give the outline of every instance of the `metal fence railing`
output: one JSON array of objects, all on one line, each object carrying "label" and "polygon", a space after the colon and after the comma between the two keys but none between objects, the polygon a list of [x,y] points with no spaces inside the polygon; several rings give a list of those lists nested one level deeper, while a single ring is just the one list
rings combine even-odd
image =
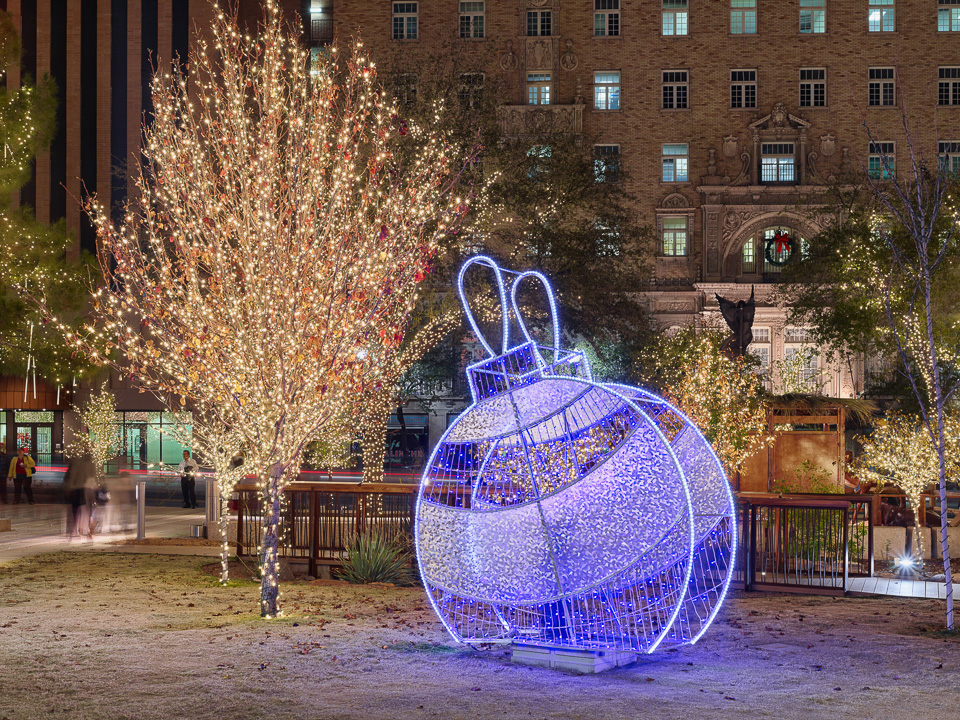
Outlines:
[{"label": "metal fence railing", "polygon": [[[847,592],[850,577],[871,577],[874,571],[872,495],[780,495],[743,492],[738,499],[738,551],[733,578],[734,586],[744,589],[839,594]],[[320,564],[340,564],[346,557],[351,538],[368,531],[411,538],[417,486],[380,483],[365,485],[323,482],[293,482],[286,489],[281,531],[280,557],[305,559],[313,576]],[[238,489],[237,528],[238,555],[257,555],[262,537],[262,497],[254,485],[239,485]],[[452,505],[470,507],[470,489],[459,488],[446,499]]]},{"label": "metal fence railing", "polygon": [[829,594],[842,594],[848,590],[850,577],[871,577],[874,571],[873,515],[871,511],[872,495],[794,495],[783,497],[775,495],[743,493],[739,498],[739,523],[740,555],[736,580],[746,590],[782,590]]},{"label": "metal fence railing", "polygon": [[[345,558],[350,540],[360,533],[371,532],[409,537],[412,532],[416,486],[389,484],[358,485],[354,484],[294,482],[286,488],[280,534],[280,556],[288,558],[303,558],[307,560],[310,574],[317,575],[317,564],[335,564]],[[256,555],[259,551],[263,529],[261,492],[255,487],[241,484],[238,488],[237,529],[238,555]]]}]

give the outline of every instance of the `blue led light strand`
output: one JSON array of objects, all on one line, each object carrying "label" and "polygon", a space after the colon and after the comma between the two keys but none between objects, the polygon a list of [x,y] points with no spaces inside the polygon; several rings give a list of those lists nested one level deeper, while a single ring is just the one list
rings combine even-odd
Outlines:
[{"label": "blue led light strand", "polygon": [[[458,292],[468,321],[474,333],[491,358],[496,357],[500,354],[507,352],[509,345],[509,314],[505,288],[501,269],[493,259],[486,256],[478,255],[470,258],[463,265],[458,275]],[[464,277],[467,269],[475,264],[483,264],[492,270],[496,279],[500,302],[502,317],[502,349],[500,353],[495,352],[479,329],[467,298],[464,286]]]},{"label": "blue led light strand", "polygon": [[517,276],[512,284],[511,291],[511,304],[520,329],[528,342],[534,342],[523,319],[517,303],[517,291],[520,284],[527,277],[535,278],[540,280],[546,293],[551,314],[553,338],[554,361],[558,360],[560,353],[560,334],[559,317],[556,305],[554,292],[547,278],[541,273],[537,271],[525,271]]}]

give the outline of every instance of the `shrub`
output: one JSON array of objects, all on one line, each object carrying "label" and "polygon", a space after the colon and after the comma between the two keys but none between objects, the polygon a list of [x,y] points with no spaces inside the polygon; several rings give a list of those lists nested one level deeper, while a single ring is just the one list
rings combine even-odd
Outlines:
[{"label": "shrub", "polygon": [[368,532],[354,536],[348,545],[348,556],[339,574],[340,578],[352,583],[363,584],[376,582],[404,584],[409,583],[411,555],[400,538],[388,537],[376,532]]}]

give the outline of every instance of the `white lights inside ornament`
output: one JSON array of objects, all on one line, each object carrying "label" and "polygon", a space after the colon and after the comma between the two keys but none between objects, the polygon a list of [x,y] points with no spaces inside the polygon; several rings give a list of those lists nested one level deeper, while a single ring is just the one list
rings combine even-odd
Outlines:
[{"label": "white lights inside ornament", "polygon": [[[546,278],[538,272],[513,273],[500,269],[492,259],[477,255],[466,262],[460,272],[460,292],[467,317],[489,357],[466,369],[474,402],[450,427],[437,445],[423,477],[417,501],[415,535],[418,563],[431,603],[449,632],[459,641],[483,643],[500,641],[565,648],[651,652],[664,643],[695,642],[712,622],[729,586],[735,549],[734,503],[724,472],[708,442],[684,415],[660,398],[637,388],[594,382],[584,354],[560,349],[556,307]],[[464,272],[475,263],[493,270],[503,312],[503,346],[497,353],[487,342],[474,321],[463,287]],[[547,349],[534,343],[517,306],[517,287],[536,278],[546,289],[552,317],[554,346]],[[510,309],[525,340],[514,346],[509,343]]]}]

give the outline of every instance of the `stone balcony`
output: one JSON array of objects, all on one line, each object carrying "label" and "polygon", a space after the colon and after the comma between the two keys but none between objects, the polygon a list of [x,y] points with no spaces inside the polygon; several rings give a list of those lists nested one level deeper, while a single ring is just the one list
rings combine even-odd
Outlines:
[{"label": "stone balcony", "polygon": [[578,134],[582,132],[583,114],[584,105],[580,103],[561,105],[503,105],[498,108],[498,114],[504,134],[510,136],[533,136],[557,133],[567,133]]}]

